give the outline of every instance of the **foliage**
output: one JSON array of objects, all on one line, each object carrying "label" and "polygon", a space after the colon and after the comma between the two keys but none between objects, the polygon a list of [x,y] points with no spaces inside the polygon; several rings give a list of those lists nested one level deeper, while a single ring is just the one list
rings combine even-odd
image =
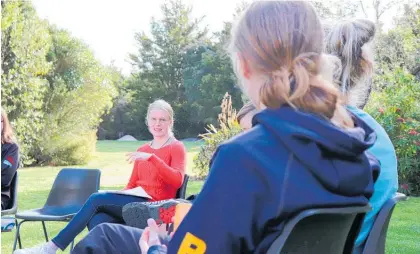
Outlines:
[{"label": "foliage", "polygon": [[420,100],[420,82],[416,81],[412,75],[401,69],[397,69],[393,72],[388,72],[377,78],[376,82],[381,83],[384,88],[382,90],[374,92],[366,109],[384,128],[390,137],[395,147],[398,160],[399,181],[403,188],[407,188],[414,194],[420,195]]},{"label": "foliage", "polygon": [[47,162],[58,163],[62,165],[86,163],[94,150],[90,149],[95,145],[96,139],[91,134],[96,132],[102,114],[112,106],[112,101],[116,94],[115,86],[120,80],[119,73],[111,67],[107,68],[101,65],[94,57],[90,49],[78,39],[72,37],[67,31],[50,28],[53,41],[53,45],[47,56],[53,67],[47,76],[50,88],[47,92],[44,101],[45,123],[42,130],[43,142],[39,142],[34,156],[38,164]]},{"label": "foliage", "polygon": [[132,97],[133,111],[131,115],[134,130],[140,130],[140,134],[135,136],[142,138],[148,134],[147,129],[144,124],[144,120],[148,104],[154,100],[160,98],[164,99],[170,103],[174,109],[175,115],[177,119],[175,122],[175,131],[178,136],[185,136],[188,132],[190,128],[189,113],[185,108],[187,104],[183,82],[182,65],[184,61],[184,56],[188,47],[198,42],[206,40],[207,28],[201,28],[202,18],[191,19],[192,9],[184,4],[179,0],[166,1],[161,7],[163,17],[159,20],[153,18],[150,25],[150,36],[143,32],[135,34],[135,38],[138,44],[138,53],[129,55],[137,72],[131,76],[129,80],[129,87],[132,92]]},{"label": "foliage", "polygon": [[25,164],[32,163],[33,159],[30,155],[32,147],[38,142],[40,142],[40,135],[42,127],[42,121],[44,114],[42,110],[44,97],[48,87],[48,82],[43,76],[49,72],[51,65],[45,57],[51,46],[51,37],[48,31],[48,24],[37,17],[35,11],[30,3],[25,1],[2,1],[2,15],[1,30],[2,38],[1,51],[2,55],[1,62],[2,69],[1,78],[1,83],[2,105],[8,114],[17,136],[20,147],[21,157]]},{"label": "foliage", "polygon": [[415,6],[404,5],[404,15],[395,20],[397,25],[394,29],[389,30],[388,32],[379,34],[376,40],[376,49],[375,56],[377,64],[377,74],[381,75],[386,71],[392,71],[397,68],[403,68],[409,71],[411,74],[416,75],[420,78],[420,3]]},{"label": "foliage", "polygon": [[90,131],[71,136],[69,134],[52,138],[49,141],[45,147],[44,157],[46,154],[50,156],[50,160],[48,162],[49,165],[76,165],[85,164],[89,162],[92,156],[95,151],[95,146],[97,141],[95,129]]},{"label": "foliage", "polygon": [[242,104],[241,96],[241,92],[236,85],[235,79],[230,60],[228,56],[219,48],[216,45],[212,47],[201,46],[190,49],[187,53],[185,58],[184,77],[184,83],[185,91],[188,103],[188,110],[195,113],[190,115],[189,121],[196,124],[196,130],[200,130],[202,126],[206,126],[210,124],[216,124],[217,122],[215,118],[220,110],[220,102],[223,98],[226,92],[231,95],[233,107],[235,108]]},{"label": "foliage", "polygon": [[195,156],[194,161],[194,172],[198,178],[204,178],[207,176],[209,169],[209,165],[212,157],[218,146],[225,141],[240,133],[241,129],[236,119],[236,110],[232,108],[232,103],[231,96],[226,93],[222,101],[221,106],[222,110],[218,117],[219,127],[220,128],[216,128],[213,124],[208,125],[207,129],[207,133],[200,135],[203,139],[205,143],[200,149],[199,153]]},{"label": "foliage", "polygon": [[96,139],[94,135],[103,113],[112,106],[112,100],[116,95],[115,87],[121,76],[117,70],[102,65],[95,59],[91,50],[78,39],[74,38],[66,31],[57,29],[51,26],[45,21],[40,20],[30,2],[20,1],[2,2],[2,67],[2,104],[7,111],[18,137],[23,159],[23,164],[44,164],[48,163],[71,164],[86,163],[93,151]]},{"label": "foliage", "polygon": [[360,8],[359,3],[354,1],[347,1],[327,0],[322,1],[310,1],[315,8],[319,16],[324,20],[337,20],[349,18],[353,17]]},{"label": "foliage", "polygon": [[122,137],[125,132],[127,131],[126,128],[130,123],[130,114],[131,110],[130,105],[131,97],[130,90],[126,88],[128,83],[126,79],[122,78],[121,82],[118,83],[118,96],[114,98],[112,110],[111,108],[108,113],[103,116],[103,120],[100,125],[98,129],[98,139],[107,140],[114,140]]}]

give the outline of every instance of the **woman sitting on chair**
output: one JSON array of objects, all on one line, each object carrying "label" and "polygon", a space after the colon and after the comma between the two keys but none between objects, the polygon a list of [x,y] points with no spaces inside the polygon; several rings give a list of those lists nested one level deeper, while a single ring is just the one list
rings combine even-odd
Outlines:
[{"label": "woman sitting on chair", "polygon": [[[173,111],[170,105],[166,102],[162,100],[158,100],[149,105],[147,116],[147,124],[150,132],[153,136],[152,142],[143,145],[135,152],[128,154],[128,162],[134,162],[133,170],[128,184],[125,189],[130,189],[141,186],[155,201],[174,198],[177,191],[182,185],[186,164],[186,150],[182,142],[178,141],[174,136],[172,132],[173,122]],[[99,224],[107,222],[110,223],[124,223],[122,216],[122,207],[128,203],[149,201],[145,198],[111,193],[96,193],[91,196],[82,208],[73,218],[68,224],[52,241],[32,248],[15,251],[15,253],[55,253],[59,249],[64,250],[86,226],[90,230]]]},{"label": "woman sitting on chair", "polygon": [[381,163],[381,172],[374,186],[374,195],[369,199],[372,209],[365,217],[358,237],[355,244],[354,254],[361,253],[366,239],[373,225],[375,219],[380,210],[387,200],[393,197],[398,188],[398,178],[396,153],[393,145],[389,137],[383,127],[373,118],[367,113],[363,111],[363,107],[367,104],[372,86],[373,64],[374,66],[372,43],[376,31],[374,23],[368,20],[351,20],[334,25],[326,38],[326,52],[340,58],[342,67],[338,70],[336,79],[340,81],[340,89],[348,98],[348,104],[347,109],[367,123],[375,132],[377,136],[377,140],[369,150]]},{"label": "woman sitting on chair", "polygon": [[2,163],[1,168],[1,210],[8,209],[11,202],[11,185],[13,177],[17,170],[19,163],[19,148],[17,144],[13,140],[13,131],[5,111],[1,108],[1,150],[2,148],[1,159]]}]

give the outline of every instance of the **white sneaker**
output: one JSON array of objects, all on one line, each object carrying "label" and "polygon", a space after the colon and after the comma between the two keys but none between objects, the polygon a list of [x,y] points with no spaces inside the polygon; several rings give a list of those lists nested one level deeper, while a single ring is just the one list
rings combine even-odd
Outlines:
[{"label": "white sneaker", "polygon": [[56,254],[57,250],[51,247],[52,246],[48,243],[43,243],[45,244],[38,245],[34,247],[30,248],[16,250],[12,253],[15,254]]}]

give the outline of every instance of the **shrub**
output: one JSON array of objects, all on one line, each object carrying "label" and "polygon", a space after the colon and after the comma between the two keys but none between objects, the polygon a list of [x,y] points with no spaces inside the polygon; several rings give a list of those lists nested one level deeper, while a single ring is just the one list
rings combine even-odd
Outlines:
[{"label": "shrub", "polygon": [[81,134],[64,136],[58,135],[49,139],[48,142],[43,145],[42,150],[42,157],[42,161],[37,162],[42,165],[46,164],[54,166],[59,165],[81,165],[86,164],[90,160],[93,153],[94,153],[97,139],[96,138],[96,131],[88,131],[88,132]]},{"label": "shrub", "polygon": [[400,191],[409,192],[414,195],[420,195],[420,83],[409,73],[401,69],[393,71],[377,77],[376,84],[382,87],[380,91],[373,92],[372,97],[366,109],[384,128],[390,137],[395,147],[398,160],[398,166],[399,182],[401,187]]},{"label": "shrub", "polygon": [[204,145],[200,149],[199,153],[195,156],[194,161],[194,172],[198,178],[203,179],[208,175],[209,168],[209,164],[212,157],[217,148],[220,144],[241,132],[241,128],[236,120],[236,110],[232,108],[232,104],[231,97],[227,92],[222,100],[221,107],[221,112],[218,117],[219,128],[217,128],[211,124],[206,127],[207,133],[199,135],[204,139]]}]

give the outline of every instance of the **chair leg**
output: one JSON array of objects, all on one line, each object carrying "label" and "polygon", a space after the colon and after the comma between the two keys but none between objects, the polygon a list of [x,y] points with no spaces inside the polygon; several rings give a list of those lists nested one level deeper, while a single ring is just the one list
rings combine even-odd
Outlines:
[{"label": "chair leg", "polygon": [[[22,246],[20,238],[20,229],[21,225],[26,221],[24,220],[20,221],[22,222],[15,224],[17,225],[16,230],[16,231],[13,247],[13,251],[17,250],[16,249],[17,242],[19,241],[19,247],[21,250]],[[17,223],[17,220],[16,221]]]},{"label": "chair leg", "polygon": [[[21,248],[22,250],[22,247],[20,233],[19,233],[17,237],[20,250]],[[15,225],[18,225],[18,222],[16,218],[15,219]]]},{"label": "chair leg", "polygon": [[49,241],[48,238],[47,230],[46,229],[45,223],[46,222],[42,221],[43,228],[44,232],[44,235],[47,243]]}]

